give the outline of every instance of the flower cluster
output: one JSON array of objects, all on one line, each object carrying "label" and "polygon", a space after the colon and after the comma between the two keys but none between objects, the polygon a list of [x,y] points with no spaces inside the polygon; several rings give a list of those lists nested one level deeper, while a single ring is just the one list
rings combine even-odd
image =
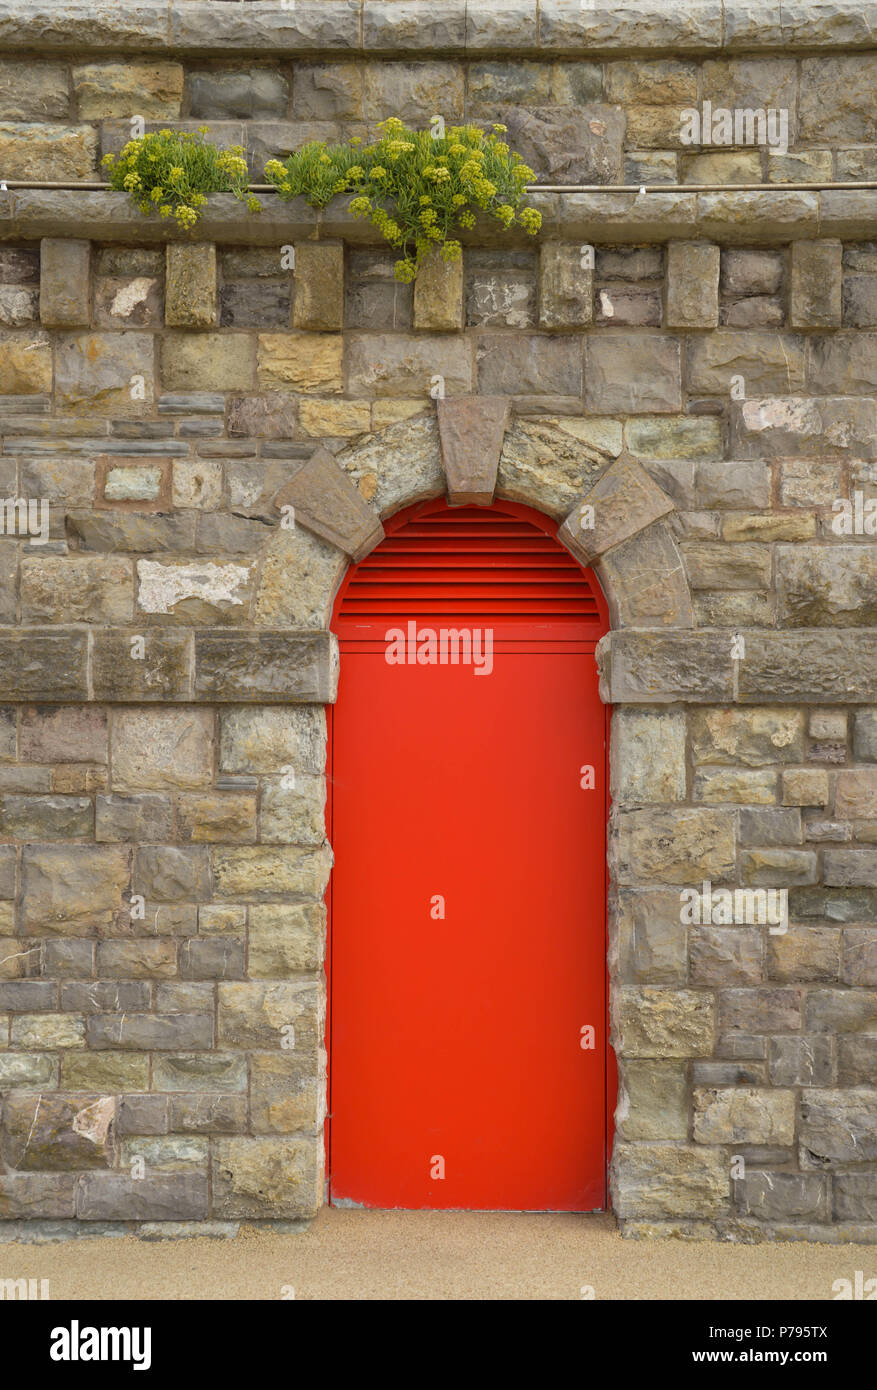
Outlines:
[{"label": "flower cluster", "polygon": [[246,192],[248,172],[243,150],[239,145],[222,151],[204,140],[209,128],[204,125],[197,132],[182,133],[166,129],[130,140],[117,155],[107,154],[102,162],[108,170],[110,187],[128,192],[142,213],[147,214],[156,207],[162,218],[174,217],[180,229],[189,229],[195,225],[210,192],[231,192],[240,200],[246,199],[249,211],[261,212],[259,200]]},{"label": "flower cluster", "polygon": [[488,134],[475,125],[450,127],[440,136],[433,130],[413,131],[395,116],[379,124],[379,140],[364,146],[358,139],[332,146],[312,141],[283,161],[270,160],[264,170],[282,198],[302,196],[314,207],[323,208],[336,193],[351,192],[350,211],[355,218],[367,217],[401,254],[395,265],[396,278],[407,283],[415,278],[425,257],[437,249],[448,262],[461,255],[461,244],[452,232],[474,228],[479,210],[496,219],[506,229],[515,225],[534,236],[541,226],[541,213],[524,204],[527,183],[535,177],[532,171],[501,137],[507,129],[497,123]]}]

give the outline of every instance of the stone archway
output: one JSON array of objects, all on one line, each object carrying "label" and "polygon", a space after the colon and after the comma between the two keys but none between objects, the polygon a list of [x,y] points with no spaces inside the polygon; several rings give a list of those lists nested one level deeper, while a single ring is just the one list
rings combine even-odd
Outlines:
[{"label": "stone archway", "polygon": [[[496,496],[530,505],[560,522],[558,537],[582,564],[594,570],[608,601],[612,629],[691,630],[696,623],[686,573],[669,520],[676,504],[603,422],[577,417],[509,417],[508,403],[502,398],[467,396],[438,401],[436,413],[425,412],[358,439],[334,456],[320,446],[273,498],[274,511],[294,515],[295,526],[276,531],[263,552],[256,608],[256,625],[327,628],[336,592],[347,566],[368,554],[384,536],[382,521],[405,506],[446,494],[451,502],[489,504]],[[626,1086],[624,1038],[630,1034],[629,1001],[623,1019],[615,997],[621,990],[625,907],[610,888],[609,955],[612,1033],[619,1069],[618,1115],[634,1133],[641,1089]],[[612,1200],[624,1220],[621,1186],[648,1187],[654,1179],[642,1170],[636,1145],[616,1144],[611,1173]],[[694,1180],[714,1192],[720,1188],[723,1176],[711,1166]],[[615,834],[611,820],[609,836],[611,869]],[[604,700],[609,698],[609,681],[601,682]],[[611,631],[597,649],[598,664]],[[630,1150],[630,1174],[624,1169]],[[667,1058],[679,1056],[669,1047]]]}]

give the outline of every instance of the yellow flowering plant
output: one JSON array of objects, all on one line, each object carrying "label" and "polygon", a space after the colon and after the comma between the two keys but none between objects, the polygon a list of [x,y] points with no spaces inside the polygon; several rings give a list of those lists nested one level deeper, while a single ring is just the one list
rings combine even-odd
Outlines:
[{"label": "yellow flowering plant", "polygon": [[195,225],[211,192],[232,192],[240,201],[245,199],[250,212],[261,212],[261,204],[255,196],[247,194],[248,171],[242,146],[222,150],[205,140],[207,126],[187,133],[166,129],[129,140],[117,156],[110,153],[102,159],[112,188],[129,192],[138,209],[145,215],[157,208],[160,217],[174,217],[180,228],[189,229]]},{"label": "yellow flowering plant", "polygon": [[408,283],[415,278],[425,256],[437,248],[447,261],[458,259],[462,248],[454,233],[474,226],[479,208],[498,220],[506,229],[516,224],[534,236],[541,226],[541,213],[525,204],[525,185],[534,178],[533,172],[502,138],[506,127],[494,124],[489,134],[474,125],[447,127],[435,117],[429,130],[412,131],[398,118],[392,117],[379,124],[380,138],[369,146],[355,140],[335,147],[312,141],[283,161],[270,160],[264,173],[284,200],[302,195],[313,207],[324,208],[334,195],[353,193],[349,207],[354,217],[368,217],[400,255],[394,272],[397,279]]}]

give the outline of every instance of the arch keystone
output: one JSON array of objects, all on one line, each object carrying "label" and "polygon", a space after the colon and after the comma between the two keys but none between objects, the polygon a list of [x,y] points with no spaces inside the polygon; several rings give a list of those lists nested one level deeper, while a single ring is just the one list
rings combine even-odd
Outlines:
[{"label": "arch keystone", "polygon": [[491,505],[494,499],[499,461],[509,416],[509,398],[467,395],[437,400],[437,415],[443,465],[447,482],[448,505]]},{"label": "arch keystone", "polygon": [[384,536],[383,526],[349,477],[339,466],[330,452],[321,445],[274,497],[274,507],[279,510],[286,506],[293,506],[295,518],[309,530],[347,554],[355,564],[371,552]]},{"label": "arch keystone", "polygon": [[616,458],[574,508],[558,530],[558,538],[584,565],[591,565],[606,552],[642,531],[674,509],[675,504],[632,455],[625,451]]}]

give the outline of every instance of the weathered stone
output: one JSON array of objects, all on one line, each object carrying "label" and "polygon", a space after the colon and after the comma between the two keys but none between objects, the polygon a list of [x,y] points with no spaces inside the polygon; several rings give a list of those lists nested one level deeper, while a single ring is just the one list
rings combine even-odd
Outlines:
[{"label": "weathered stone", "polygon": [[151,412],[154,392],[153,339],[149,334],[128,331],[104,334],[77,334],[58,337],[55,349],[55,394],[62,408],[84,415],[139,416]]},{"label": "weathered stone", "polygon": [[[244,1092],[247,1087],[246,1057],[241,1054],[203,1053],[156,1056],[153,1061],[153,1083],[156,1088],[166,1092],[204,1093],[223,1092]],[[172,1110],[179,1103],[172,1099]]]},{"label": "weathered stone", "polygon": [[4,1159],[14,1168],[25,1170],[59,1171],[113,1167],[115,1162],[115,1131],[116,1101],[112,1096],[65,1096],[14,1094],[5,1100],[2,1137]]},{"label": "weathered stone", "polygon": [[463,259],[461,254],[454,260],[446,260],[438,251],[434,250],[422,262],[414,283],[413,302],[413,327],[418,330],[439,331],[461,330],[463,326]]},{"label": "weathered stone", "polygon": [[215,897],[234,901],[261,902],[288,895],[295,900],[314,900],[321,897],[325,889],[331,862],[331,853],[328,849],[250,846],[213,850]]},{"label": "weathered stone", "polygon": [[125,1090],[146,1090],[150,1083],[150,1059],[148,1054],[105,1052],[98,1053],[87,1050],[63,1053],[61,1061],[61,1085],[67,1091],[99,1091],[106,1095],[112,1095]]},{"label": "weathered stone", "polygon": [[213,715],[208,711],[191,710],[183,711],[163,710],[159,711],[123,710],[115,713],[112,734],[113,786],[122,790],[162,790],[166,788],[194,788],[209,786],[213,775]]},{"label": "weathered stone", "polygon": [[261,333],[258,338],[257,369],[259,388],[324,393],[343,391],[342,359],[343,351],[342,339],[333,333]]},{"label": "weathered stone", "polygon": [[611,902],[611,958],[618,963],[619,978],[626,981],[658,985],[684,985],[688,978],[687,930],[681,919],[680,899],[678,890],[650,888],[642,891],[618,890]]},{"label": "weathered stone", "polygon": [[631,455],[624,451],[606,470],[558,530],[558,539],[570,549],[588,566],[599,556],[673,510],[673,502],[653,481],[651,477]]},{"label": "weathered stone", "polygon": [[816,1174],[763,1171],[753,1171],[749,1168],[745,1177],[735,1181],[734,1192],[736,1204],[742,1215],[756,1218],[761,1221],[796,1219],[805,1218],[810,1222],[830,1220],[830,1205],[827,1179]]},{"label": "weathered stone", "polygon": [[[92,655],[93,695],[95,699],[122,701],[145,701],[183,700],[189,697],[191,674],[191,640],[188,633],[154,628],[140,631],[115,628],[95,632]],[[143,656],[135,659],[133,653],[142,650]]]},{"label": "weathered stone", "polygon": [[677,808],[671,809],[656,808],[621,812],[617,818],[617,845],[615,849],[615,867],[619,883],[632,883],[652,879],[667,883],[696,883],[705,878],[720,880],[733,872],[736,866],[734,813],[730,810]]},{"label": "weathered stone", "polygon": [[336,645],[328,633],[309,633],[305,635],[264,632],[238,635],[206,631],[195,634],[195,697],[204,701],[263,702],[279,698],[303,703],[334,702],[337,686],[338,662]]},{"label": "weathered stone", "polygon": [[834,1041],[826,1034],[808,1034],[801,1037],[793,1036],[770,1038],[770,1082],[777,1086],[817,1086],[830,1085],[835,1080],[834,1067]]},{"label": "weathered stone", "polygon": [[355,564],[371,551],[383,537],[383,527],[350,479],[327,450],[319,447],[307,462],[301,466],[275,497],[274,506],[281,511],[290,506],[294,508],[293,515],[330,544],[345,552]]},{"label": "weathered stone", "polygon": [[[263,553],[259,586],[255,598],[254,615],[256,626],[324,629],[328,622],[335,593],[346,564],[345,552],[301,527],[292,530],[278,529]],[[364,523],[341,497],[347,517],[339,509],[330,514],[344,525],[350,517],[360,537],[367,534],[364,527],[379,525],[370,509]],[[355,535],[348,538],[350,545],[358,539]]]},{"label": "weathered stone", "polygon": [[125,623],[133,617],[133,577],[130,561],[121,557],[65,557],[48,556],[22,560],[20,582],[22,621],[41,620],[52,622]]},{"label": "weathered stone", "polygon": [[0,123],[0,165],[6,178],[30,181],[77,181],[94,178],[98,146],[97,131],[90,125],[64,125],[45,123],[41,122]]},{"label": "weathered stone", "polygon": [[202,1220],[208,1215],[207,1174],[187,1173],[150,1175],[137,1179],[121,1174],[84,1174],[78,1185],[76,1213],[79,1220]]},{"label": "weathered stone", "polygon": [[836,928],[811,925],[800,927],[792,925],[786,932],[769,935],[767,941],[767,955],[768,973],[771,979],[791,983],[834,981],[839,977],[840,936]]},{"label": "weathered stone", "polygon": [[625,442],[632,453],[641,460],[682,460],[714,457],[722,452],[721,431],[718,421],[708,417],[686,416],[670,416],[627,420],[625,427]]},{"label": "weathered stone", "polygon": [[90,319],[90,241],[44,238],[40,246],[40,319],[45,327],[70,328],[89,325]]},{"label": "weathered stone", "polygon": [[849,1090],[811,1089],[804,1092],[801,1099],[799,1136],[803,1165],[832,1170],[837,1164],[856,1165],[872,1162],[877,1158],[877,1090],[863,1087]]},{"label": "weathered stone", "polygon": [[795,240],[791,248],[790,303],[790,322],[792,326],[805,328],[839,326],[842,320],[842,246],[840,242],[826,239],[814,242]]},{"label": "weathered stone", "polygon": [[243,1133],[247,1126],[247,1097],[243,1094],[202,1092],[177,1093],[165,1098],[169,1103],[169,1128],[175,1132],[183,1132],[227,1134]]},{"label": "weathered stone", "polygon": [[687,242],[670,242],[667,251],[667,289],[665,326],[669,328],[709,328],[717,326],[719,309],[718,298],[720,263],[720,249],[716,245]]},{"label": "weathered stone", "polygon": [[26,396],[52,392],[52,357],[51,340],[46,333],[24,334],[0,332],[0,391],[5,395],[15,395]]},{"label": "weathered stone", "polygon": [[686,798],[685,744],[686,727],[684,715],[647,710],[617,709],[613,715],[612,739],[611,792],[613,801],[617,805],[656,802],[678,802]]},{"label": "weathered stone", "polygon": [[0,832],[20,840],[46,840],[90,838],[93,832],[94,816],[92,801],[87,797],[0,795]]},{"label": "weathered stone", "polygon": [[602,639],[597,653],[601,669],[601,693],[607,702],[659,703],[665,704],[680,700],[711,704],[732,699],[733,687],[729,643],[725,634],[698,633],[696,639],[677,633],[648,633],[629,631],[611,633]]},{"label": "weathered stone", "polygon": [[593,263],[589,266],[583,264],[582,248],[568,243],[546,242],[541,248],[539,260],[539,324],[544,329],[575,329],[588,326],[593,322]]},{"label": "weathered stone", "polygon": [[688,1132],[688,1100],[684,1065],[677,1062],[637,1061],[629,1060],[624,1065],[623,1090],[616,1116],[616,1127],[619,1137],[628,1140],[686,1140]]},{"label": "weathered stone", "polygon": [[144,897],[160,902],[189,902],[210,896],[210,881],[207,850],[193,847],[141,846],[137,848],[135,875],[136,890]]},{"label": "weathered stone", "polygon": [[74,1212],[74,1195],[76,1179],[73,1174],[20,1174],[0,1175],[0,1219],[10,1227],[15,1218],[41,1219],[73,1217]]},{"label": "weathered stone", "polygon": [[127,904],[124,897],[130,884],[130,853],[122,848],[80,845],[71,848],[48,846],[24,846],[22,862],[21,932],[25,935],[89,936],[96,930],[111,928],[117,921],[127,916]]},{"label": "weathered stone", "polygon": [[[588,337],[585,370],[585,399],[587,410],[595,412],[641,414],[679,411],[681,407],[681,371],[679,342],[666,336],[648,333],[633,335],[610,331]],[[632,452],[638,452],[631,443]]]},{"label": "weathered stone", "polygon": [[507,398],[502,397],[464,396],[438,400],[437,417],[443,465],[447,483],[449,505],[490,505],[494,498],[498,466],[509,414]]},{"label": "weathered stone", "polygon": [[615,627],[655,628],[684,628],[694,626],[694,610],[681,556],[669,529],[659,521],[611,549],[596,561],[595,568],[608,596],[611,619]]},{"label": "weathered stone", "polygon": [[689,389],[699,394],[730,395],[735,377],[742,377],[747,394],[771,392],[784,394],[803,389],[804,373],[804,347],[802,338],[771,333],[720,331],[690,339],[688,345],[688,367]]},{"label": "weathered stone", "polygon": [[762,932],[758,929],[736,926],[732,928],[706,926],[693,929],[690,937],[691,983],[698,986],[741,986],[761,982],[763,966]]},{"label": "weathered stone", "polygon": [[136,113],[145,119],[175,118],[179,116],[183,90],[183,69],[180,64],[169,62],[142,62],[129,60],[123,63],[96,63],[73,67],[72,79],[80,120],[99,120],[115,117],[127,118]]},{"label": "weathered stone", "polygon": [[240,397],[232,396],[228,404],[228,433],[231,438],[257,436],[267,440],[296,437],[297,429],[297,407],[295,398],[287,395],[273,393],[261,396]]},{"label": "weathered stone", "polygon": [[294,788],[285,786],[283,779],[263,785],[260,809],[260,838],[262,843],[287,844],[323,844],[326,838],[325,803],[325,784],[322,778],[296,776]]},{"label": "weathered stone", "polygon": [[317,331],[339,331],[343,328],[344,310],[344,248],[342,243],[323,241],[300,241],[295,244],[295,296],[293,310],[293,327],[300,330]]},{"label": "weathered stone", "polygon": [[[405,334],[380,334],[366,333],[350,339],[346,345],[348,388],[352,395],[429,398],[436,385],[434,378],[440,376],[445,394],[459,394],[473,391],[471,352],[468,345],[460,337],[426,336],[413,337]],[[340,364],[340,340],[332,339],[338,360],[325,376],[338,383],[336,389],[341,389]],[[495,389],[482,383],[487,392]],[[298,389],[314,389],[301,384]],[[315,352],[311,346],[309,357]]]},{"label": "weathered stone", "polygon": [[695,1088],[693,1092],[693,1137],[698,1142],[706,1144],[792,1144],[795,1136],[795,1092],[788,1090],[749,1087],[723,1088]]},{"label": "weathered stone", "polygon": [[645,1143],[628,1144],[622,1141],[614,1145],[611,1184],[613,1209],[621,1220],[639,1216],[658,1218],[691,1215],[706,1219],[722,1215],[728,1209],[730,1181],[727,1163],[721,1151],[691,1144]]},{"label": "weathered stone", "polygon": [[[499,104],[490,108],[490,118],[506,126],[508,142],[536,172],[537,183],[616,184],[623,180],[623,164],[624,114],[616,107],[597,104],[572,108],[560,106],[533,106],[521,107]],[[446,94],[440,104],[446,109]]]},{"label": "weathered stone", "polygon": [[250,976],[255,979],[280,978],[302,971],[318,969],[322,962],[325,921],[325,910],[322,904],[315,903],[296,906],[273,904],[253,905],[250,909],[248,968]]},{"label": "weathered stone", "polygon": [[[242,71],[196,71],[188,73],[189,109],[191,117],[211,120],[240,119],[267,119],[286,116],[289,94],[289,84],[283,74],[265,68],[253,67]],[[298,91],[300,70],[297,66],[296,77],[297,108],[301,106]],[[297,110],[297,114],[311,116],[312,113]]]},{"label": "weathered stone", "polygon": [[215,1141],[213,1161],[213,1190],[215,1211],[220,1217],[270,1218],[314,1215],[322,1203],[322,1138],[283,1138],[259,1137],[222,1139]]},{"label": "weathered stone", "polygon": [[227,773],[279,773],[290,767],[297,773],[323,773],[325,757],[325,714],[320,706],[301,706],[288,708],[240,709],[230,710],[221,714],[220,767]]},{"label": "weathered stone", "polygon": [[166,391],[214,391],[251,389],[254,384],[254,348],[252,339],[246,335],[210,333],[191,334],[171,333],[163,338],[161,346],[161,362],[162,382]]},{"label": "weathered stone", "polygon": [[839,1034],[836,1041],[828,1034],[820,1036],[820,1042],[827,1048],[837,1047],[837,1077],[832,1076],[828,1079],[844,1086],[867,1086],[873,1082],[877,1065],[877,1033],[866,1034]]},{"label": "weathered stone", "polygon": [[781,618],[786,627],[862,627],[877,625],[877,562],[868,550],[855,545],[834,545],[830,547],[777,546],[777,584]]},{"label": "weathered stone", "polygon": [[798,762],[804,757],[804,717],[799,711],[765,707],[754,710],[719,709],[693,711],[690,717],[693,758],[696,762],[732,765],[742,763],[753,768],[779,762]]},{"label": "weathered stone", "polygon": [[211,1048],[213,1044],[213,1014],[126,1014],[121,1015],[111,1014],[107,1015],[95,1014],[88,1018],[88,1044],[91,1049],[130,1049],[138,1051],[165,1050],[173,1051],[182,1048]]},{"label": "weathered stone", "polygon": [[721,1033],[795,1032],[800,1029],[802,1020],[801,1001],[801,989],[760,987],[756,988],[722,989],[718,996],[718,1028]]},{"label": "weathered stone", "polygon": [[209,328],[215,326],[217,319],[217,266],[215,245],[208,243],[170,243],[166,249],[165,323],[169,326],[196,328]]},{"label": "weathered stone", "polygon": [[613,1018],[613,1040],[625,1057],[632,1057],[665,1059],[675,1057],[710,1056],[713,1048],[715,1023],[714,1002],[712,993],[680,989],[663,989],[644,987],[640,989],[625,988],[617,992]]},{"label": "weathered stone", "polygon": [[351,477],[366,501],[372,502],[379,516],[389,516],[401,506],[443,495],[445,488],[445,480],[442,466],[437,425],[434,418],[423,416],[391,426],[379,436],[345,448],[336,457],[336,461]]},{"label": "weathered stone", "polygon": [[325,1085],[322,1071],[315,1073],[313,1065],[308,1059],[287,1053],[253,1053],[250,1057],[250,1105],[253,1131],[258,1134],[288,1134],[303,1130],[313,1130],[321,1126],[325,1118]]}]

